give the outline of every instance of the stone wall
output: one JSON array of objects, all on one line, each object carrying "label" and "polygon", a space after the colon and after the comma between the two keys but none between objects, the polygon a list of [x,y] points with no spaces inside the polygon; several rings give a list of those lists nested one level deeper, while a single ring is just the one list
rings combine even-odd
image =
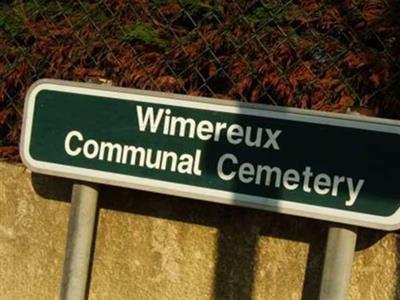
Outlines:
[{"label": "stone wall", "polygon": [[[91,274],[89,299],[298,299],[317,299],[328,223],[242,208],[111,187],[103,187],[100,197],[95,249]],[[64,179],[33,174],[22,166],[0,163],[0,299],[57,299],[60,286],[72,181]],[[400,244],[396,233],[387,233],[360,228],[351,282],[350,299],[400,299],[400,290],[398,277]]]}]

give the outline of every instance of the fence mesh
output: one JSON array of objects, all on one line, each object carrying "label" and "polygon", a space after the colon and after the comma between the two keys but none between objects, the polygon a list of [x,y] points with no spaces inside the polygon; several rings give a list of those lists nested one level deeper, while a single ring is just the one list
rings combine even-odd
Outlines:
[{"label": "fence mesh", "polygon": [[255,1],[241,0],[232,1],[158,0],[51,1],[42,0],[1,1],[0,9],[0,159],[18,160],[18,144],[24,95],[31,83],[40,78],[53,78],[82,81],[94,76],[109,79],[119,86],[237,100],[330,111],[344,112],[349,107],[370,107],[382,117],[400,119],[400,85],[398,79],[400,72],[400,3],[396,0],[274,0]]}]

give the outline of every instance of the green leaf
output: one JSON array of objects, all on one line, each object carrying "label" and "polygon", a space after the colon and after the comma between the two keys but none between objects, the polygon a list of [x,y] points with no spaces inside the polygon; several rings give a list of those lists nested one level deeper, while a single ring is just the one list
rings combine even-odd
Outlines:
[{"label": "green leaf", "polygon": [[131,41],[136,40],[141,41],[149,45],[165,48],[168,44],[167,40],[161,38],[158,29],[153,28],[151,24],[139,22],[132,26],[125,27],[125,32],[123,40],[127,41]]}]

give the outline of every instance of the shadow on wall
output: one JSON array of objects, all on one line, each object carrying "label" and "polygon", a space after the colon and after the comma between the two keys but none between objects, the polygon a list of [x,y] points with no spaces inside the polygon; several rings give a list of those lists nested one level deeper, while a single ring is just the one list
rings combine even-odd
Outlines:
[{"label": "shadow on wall", "polygon": [[[218,228],[219,232],[214,288],[215,299],[252,299],[253,291],[255,258],[257,250],[257,242],[260,236],[264,236],[305,243],[309,244],[309,249],[302,293],[302,299],[318,299],[319,290],[328,223],[314,220],[249,209],[174,197],[151,193],[108,186],[103,186],[100,195],[99,208],[113,210],[182,222]],[[72,188],[72,180],[36,174],[32,174],[33,185],[37,193],[44,198],[60,201],[69,202]],[[367,248],[384,236],[384,232],[360,229],[357,245],[358,250]],[[268,285],[268,281],[262,284]]]}]

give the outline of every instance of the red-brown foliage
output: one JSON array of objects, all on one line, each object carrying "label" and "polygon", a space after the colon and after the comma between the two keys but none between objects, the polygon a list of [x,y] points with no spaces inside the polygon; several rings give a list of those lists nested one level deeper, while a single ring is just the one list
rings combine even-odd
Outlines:
[{"label": "red-brown foliage", "polygon": [[214,97],[330,111],[344,112],[350,106],[367,106],[380,111],[381,117],[400,118],[399,91],[398,84],[400,49],[400,6],[396,0],[305,0],[237,1],[233,3],[222,0],[213,1],[173,0],[99,1],[98,5],[90,1],[80,1],[63,4],[43,0],[39,1],[13,1],[0,7],[0,158],[18,159],[17,149],[24,95],[32,82],[40,78],[53,78],[84,81],[89,77],[100,77],[109,79],[119,86]]}]

